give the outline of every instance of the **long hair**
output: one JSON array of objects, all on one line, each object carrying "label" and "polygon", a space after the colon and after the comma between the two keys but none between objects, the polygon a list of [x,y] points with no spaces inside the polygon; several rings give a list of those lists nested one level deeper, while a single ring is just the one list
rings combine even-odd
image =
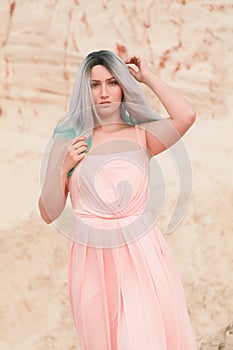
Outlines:
[{"label": "long hair", "polygon": [[75,81],[70,101],[69,110],[66,116],[59,122],[54,131],[54,135],[62,133],[65,138],[72,138],[76,136],[84,135],[87,136],[87,142],[88,146],[87,151],[90,148],[92,140],[92,133],[95,121],[98,117],[93,103],[91,91],[90,76],[91,68],[97,65],[103,65],[113,76],[118,82],[123,92],[123,96],[121,106],[121,116],[122,120],[130,125],[140,124],[141,123],[163,119],[153,111],[149,106],[139,84],[130,73],[127,66],[122,59],[112,52],[108,50],[101,50],[89,53],[85,58],[81,64]]}]

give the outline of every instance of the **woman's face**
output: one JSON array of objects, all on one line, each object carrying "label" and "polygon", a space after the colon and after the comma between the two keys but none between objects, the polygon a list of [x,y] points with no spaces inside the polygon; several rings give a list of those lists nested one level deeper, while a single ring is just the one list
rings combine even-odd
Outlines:
[{"label": "woman's face", "polygon": [[92,67],[90,72],[91,86],[91,90],[93,101],[97,111],[101,115],[103,115],[111,113],[111,115],[118,113],[118,117],[120,112],[120,107],[123,93],[121,88],[116,80],[108,70],[102,65],[97,65]]}]

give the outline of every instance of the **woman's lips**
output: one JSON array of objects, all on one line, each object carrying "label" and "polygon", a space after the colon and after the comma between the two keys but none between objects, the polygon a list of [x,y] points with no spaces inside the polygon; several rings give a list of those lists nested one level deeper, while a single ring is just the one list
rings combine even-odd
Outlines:
[{"label": "woman's lips", "polygon": [[99,106],[106,108],[110,107],[111,103],[110,101],[107,101],[99,103]]}]

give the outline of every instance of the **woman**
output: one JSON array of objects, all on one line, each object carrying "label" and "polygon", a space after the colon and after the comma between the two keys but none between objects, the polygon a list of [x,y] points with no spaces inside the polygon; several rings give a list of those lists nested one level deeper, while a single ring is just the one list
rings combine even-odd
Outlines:
[{"label": "woman", "polygon": [[[61,217],[69,192],[74,214],[72,225],[65,233],[71,238],[69,248],[68,278],[71,307],[82,350],[191,350],[196,349],[194,338],[189,319],[182,285],[168,247],[148,208],[149,163],[152,157],[165,150],[179,140],[195,121],[195,112],[186,99],[151,72],[146,61],[138,56],[131,56],[124,62],[112,52],[104,50],[88,54],[80,67],[71,98],[69,114],[57,125],[54,134],[54,140],[39,201],[40,215],[46,223],[51,223]],[[161,118],[149,109],[138,82],[146,84],[159,99],[169,114],[169,118]]]}]

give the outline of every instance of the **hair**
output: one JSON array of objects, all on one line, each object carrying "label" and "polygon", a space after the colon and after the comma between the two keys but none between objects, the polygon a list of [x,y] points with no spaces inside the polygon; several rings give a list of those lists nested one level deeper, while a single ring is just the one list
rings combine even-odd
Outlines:
[{"label": "hair", "polygon": [[76,136],[84,135],[88,137],[87,141],[89,150],[92,139],[92,133],[95,121],[95,117],[98,121],[98,117],[93,103],[91,91],[90,76],[91,68],[97,65],[103,65],[113,76],[115,78],[122,89],[123,93],[121,108],[121,116],[122,120],[130,125],[132,125],[163,119],[148,107],[149,106],[141,89],[139,84],[129,71],[127,66],[122,59],[112,52],[108,50],[101,50],[89,53],[81,63],[73,88],[70,101],[69,110],[67,114],[57,125],[54,131],[54,135],[62,133],[65,138],[72,138]]}]

